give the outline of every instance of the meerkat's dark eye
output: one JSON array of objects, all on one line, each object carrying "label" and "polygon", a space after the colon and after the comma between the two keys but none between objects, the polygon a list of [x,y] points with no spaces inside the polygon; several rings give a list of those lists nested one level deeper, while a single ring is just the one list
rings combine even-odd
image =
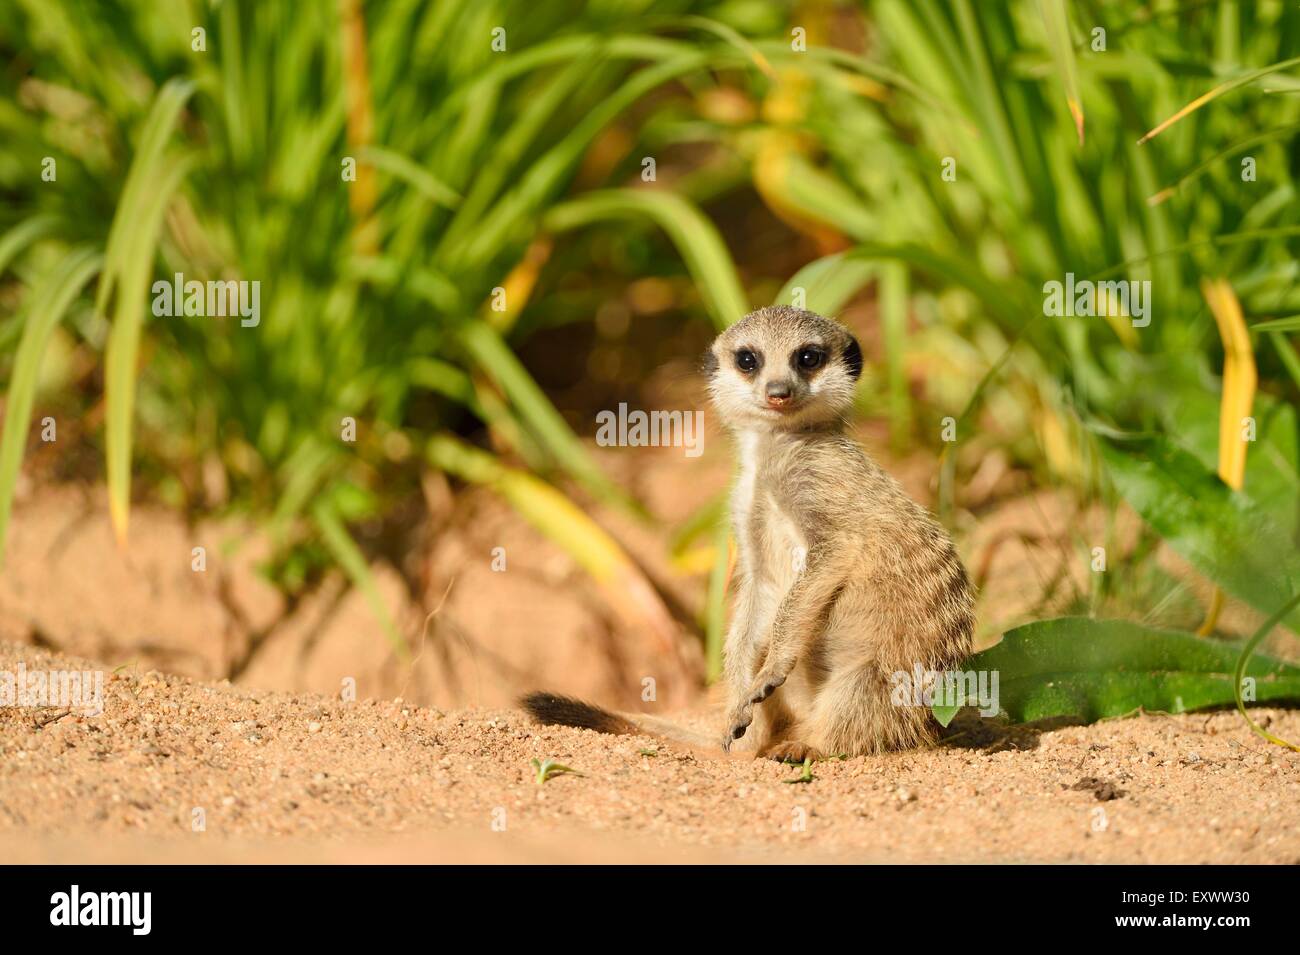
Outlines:
[{"label": "meerkat's dark eye", "polygon": [[818,368],[823,362],[825,358],[825,353],[819,349],[815,348],[802,348],[797,355],[797,361],[799,368],[806,370],[812,370]]},{"label": "meerkat's dark eye", "polygon": [[760,362],[758,357],[753,351],[746,349],[741,349],[736,352],[735,359],[737,368],[745,373],[751,373],[759,367]]}]

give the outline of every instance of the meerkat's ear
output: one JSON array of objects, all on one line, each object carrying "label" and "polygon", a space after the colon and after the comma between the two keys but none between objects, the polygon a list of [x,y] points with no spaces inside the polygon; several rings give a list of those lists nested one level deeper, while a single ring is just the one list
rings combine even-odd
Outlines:
[{"label": "meerkat's ear", "polygon": [[719,365],[717,357],[710,346],[701,357],[699,367],[702,374],[706,377],[711,377],[717,372]]},{"label": "meerkat's ear", "polygon": [[850,335],[843,353],[843,359],[855,380],[860,376],[863,365],[863,359],[857,339]]}]

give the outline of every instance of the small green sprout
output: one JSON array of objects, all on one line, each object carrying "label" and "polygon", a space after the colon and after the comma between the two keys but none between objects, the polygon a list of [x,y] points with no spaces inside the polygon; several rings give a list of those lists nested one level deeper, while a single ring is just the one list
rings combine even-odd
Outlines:
[{"label": "small green sprout", "polygon": [[535,758],[531,760],[531,764],[536,771],[536,784],[541,786],[553,776],[564,774],[570,774],[582,776],[585,775],[571,768],[558,763],[552,759],[548,758],[543,762]]},{"label": "small green sprout", "polygon": [[811,773],[812,759],[806,757],[802,764],[802,772],[800,776],[795,778],[782,781],[787,784],[804,784],[811,783],[816,777]]}]

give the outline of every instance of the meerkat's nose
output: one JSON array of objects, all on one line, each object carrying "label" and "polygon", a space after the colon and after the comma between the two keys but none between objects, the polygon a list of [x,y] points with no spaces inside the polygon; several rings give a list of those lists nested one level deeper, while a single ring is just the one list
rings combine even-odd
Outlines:
[{"label": "meerkat's nose", "polygon": [[766,400],[768,405],[775,408],[781,407],[788,403],[793,393],[789,381],[779,380],[768,381],[765,387]]}]

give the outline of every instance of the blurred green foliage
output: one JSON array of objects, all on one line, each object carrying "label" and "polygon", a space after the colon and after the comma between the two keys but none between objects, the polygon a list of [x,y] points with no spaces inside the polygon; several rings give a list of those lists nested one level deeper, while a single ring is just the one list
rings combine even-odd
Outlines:
[{"label": "blurred green foliage", "polygon": [[[882,364],[865,378],[863,410],[888,417],[897,447],[918,441],[942,452],[941,419],[957,421],[957,450],[943,453],[944,502],[960,501],[959,477],[992,451],[1086,495],[1110,493],[1095,432],[1162,432],[1209,475],[1221,453],[1217,393],[1224,352],[1200,280],[1226,278],[1251,324],[1300,313],[1297,267],[1300,85],[1286,56],[1300,47],[1300,7],[1281,2],[875,0],[867,3],[635,2],[107,2],[20,0],[0,8],[0,191],[0,371],[7,389],[0,455],[1,542],[45,356],[58,344],[97,356],[80,378],[55,383],[84,396],[87,440],[102,441],[115,522],[125,534],[133,474],[187,509],[234,508],[265,520],[277,539],[276,578],[293,590],[330,559],[376,596],[349,527],[389,515],[430,466],[498,489],[615,593],[644,585],[613,540],[544,482],[640,512],[598,467],[517,354],[539,314],[585,319],[546,277],[552,257],[571,270],[688,278],[695,292],[675,304],[690,318],[719,328],[772,297],[833,313],[863,296],[875,302]],[[1243,495],[1293,544],[1300,529],[1295,407],[1300,365],[1284,325],[1257,337],[1258,408],[1273,430],[1247,458]],[[1120,314],[1089,319],[1045,317],[1042,286],[1067,275],[1152,282],[1152,323],[1138,329]],[[174,276],[261,282],[261,322],[149,315],[151,283]],[[793,249],[782,266],[731,259],[746,238],[720,210],[738,202],[780,220]],[[708,623],[715,658],[726,561],[714,560]],[[1225,92],[1139,146],[1142,136],[1220,83]],[[1290,592],[1295,584],[1279,574],[1258,591]],[[645,156],[672,174],[643,182]],[[359,422],[355,444],[339,437],[347,417]],[[487,433],[493,461],[467,446]],[[613,252],[596,262],[594,231]],[[56,162],[57,180],[42,181],[47,156]]]}]

